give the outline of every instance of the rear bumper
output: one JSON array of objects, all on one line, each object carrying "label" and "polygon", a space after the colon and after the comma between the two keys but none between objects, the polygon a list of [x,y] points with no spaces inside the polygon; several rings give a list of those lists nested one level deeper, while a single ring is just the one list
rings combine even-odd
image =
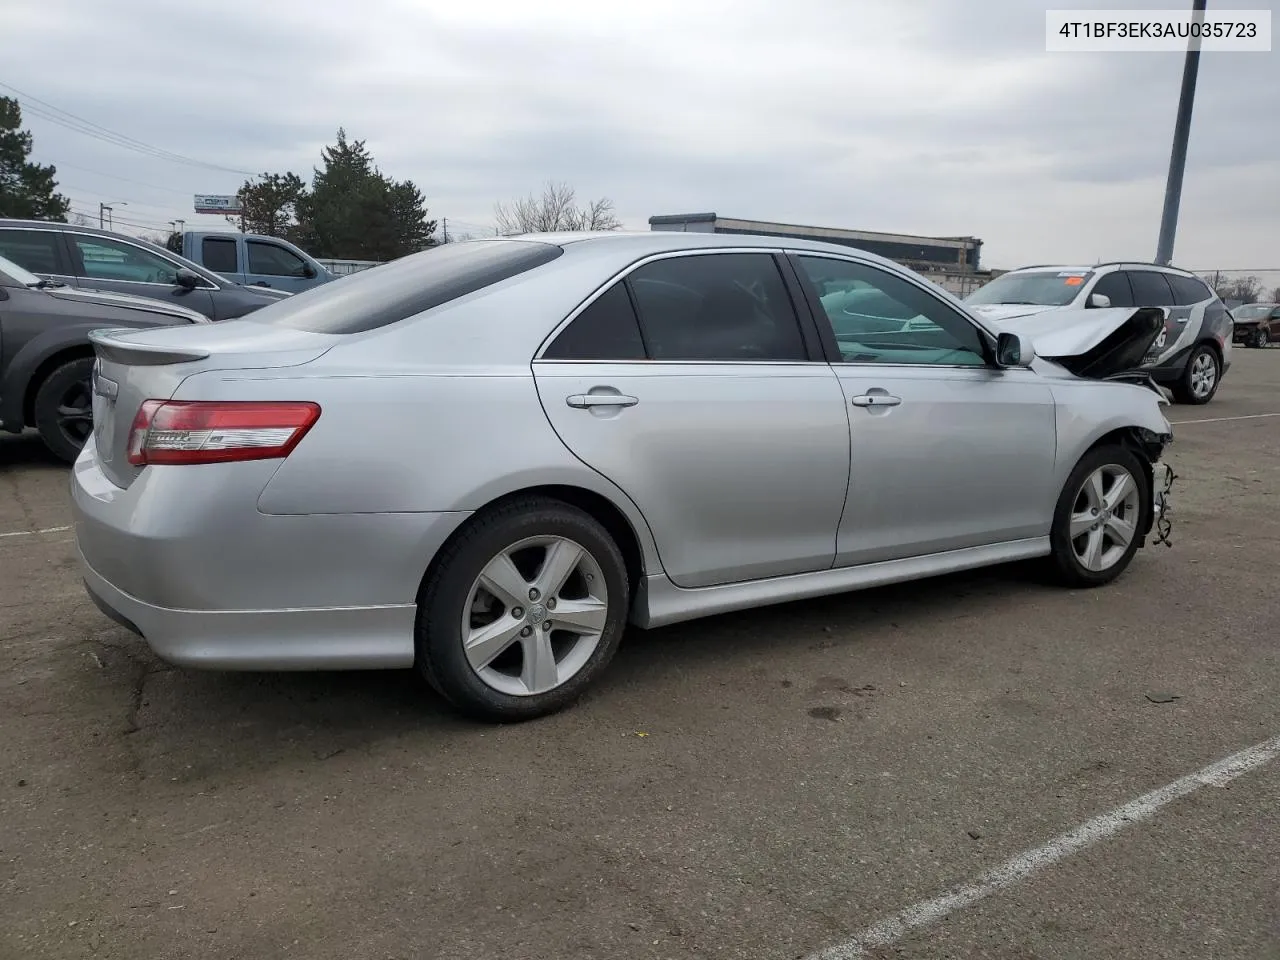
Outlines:
[{"label": "rear bumper", "polygon": [[416,597],[423,574],[437,550],[466,517],[465,513],[365,514],[275,516],[259,512],[256,500],[279,462],[149,468],[127,489],[117,487],[98,469],[91,441],[73,468],[71,484],[76,539],[85,586],[96,604],[109,616],[143,636],[159,657],[176,664],[215,669],[276,670],[404,667],[413,664]]}]

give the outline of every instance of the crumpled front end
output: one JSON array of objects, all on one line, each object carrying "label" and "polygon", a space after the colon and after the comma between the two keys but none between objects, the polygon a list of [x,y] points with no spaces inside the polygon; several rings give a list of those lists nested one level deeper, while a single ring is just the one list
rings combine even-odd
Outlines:
[{"label": "crumpled front end", "polygon": [[1079,308],[1047,311],[1027,316],[991,321],[998,329],[1016,333],[1030,340],[1038,355],[1053,361],[1078,376],[1094,379],[1133,379],[1135,373],[1141,369],[1151,348],[1164,328],[1168,317],[1168,310],[1158,307],[1126,308],[1095,309]]}]

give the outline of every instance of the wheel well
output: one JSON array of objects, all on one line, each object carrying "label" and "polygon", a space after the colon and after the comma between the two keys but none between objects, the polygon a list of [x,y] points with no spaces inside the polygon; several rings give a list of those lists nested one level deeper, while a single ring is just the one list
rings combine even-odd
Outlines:
[{"label": "wheel well", "polygon": [[[582,488],[565,485],[543,485],[524,488],[496,498],[475,511],[475,515],[486,512],[514,499],[533,496],[538,496],[558,501],[578,508],[589,514],[606,529],[622,553],[633,594],[642,582],[645,573],[643,555],[638,538],[630,522],[621,511],[604,496]],[[440,557],[445,554],[447,545],[469,526],[464,523],[451,535],[432,560],[423,578],[423,585],[428,583]]]},{"label": "wheel well", "polygon": [[89,344],[83,344],[59,351],[44,359],[33,372],[28,381],[24,395],[22,415],[24,425],[29,427],[34,425],[34,405],[36,394],[47,376],[60,366],[73,360],[94,357],[93,347]]},{"label": "wheel well", "polygon": [[1117,445],[1132,452],[1144,466],[1143,479],[1147,486],[1147,507],[1141,518],[1140,528],[1144,537],[1150,532],[1154,519],[1152,500],[1154,493],[1154,465],[1159,458],[1167,441],[1150,431],[1143,428],[1130,426],[1114,430],[1098,438],[1085,453],[1106,446]]}]

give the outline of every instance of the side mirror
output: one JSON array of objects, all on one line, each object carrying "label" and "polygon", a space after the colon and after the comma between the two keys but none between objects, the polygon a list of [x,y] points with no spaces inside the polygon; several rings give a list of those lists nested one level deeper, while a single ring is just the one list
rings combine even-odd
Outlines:
[{"label": "side mirror", "polygon": [[1035,351],[1030,340],[1020,335],[1010,332],[1002,332],[997,336],[996,353],[996,360],[998,365],[1002,367],[1029,367],[1036,357]]},{"label": "side mirror", "polygon": [[193,290],[198,286],[200,279],[198,275],[189,269],[185,268],[180,268],[177,272],[174,281],[176,285],[186,290]]},{"label": "side mirror", "polygon": [[1087,306],[1094,308],[1111,308],[1111,303],[1110,298],[1106,295],[1096,293],[1092,293],[1088,300]]},{"label": "side mirror", "polygon": [[316,277],[317,273],[314,267],[309,264],[304,263],[302,270],[302,276],[307,279],[312,279]]}]

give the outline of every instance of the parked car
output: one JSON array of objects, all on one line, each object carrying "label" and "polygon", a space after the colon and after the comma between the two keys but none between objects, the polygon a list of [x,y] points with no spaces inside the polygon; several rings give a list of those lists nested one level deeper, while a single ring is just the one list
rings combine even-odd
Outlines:
[{"label": "parked car", "polygon": [[[452,243],[304,292],[237,321],[176,330],[95,332],[101,413],[73,472],[74,515],[85,583],[98,604],[174,664],[220,669],[398,668],[413,665],[461,711],[499,721],[533,717],[565,706],[601,675],[629,621],[640,628],[1009,561],[1042,558],[1065,584],[1096,587],[1120,575],[1163,513],[1170,473],[1158,462],[1172,433],[1154,385],[1080,377],[1123,378],[1163,327],[1162,309],[1094,310],[1094,341],[1076,336],[1071,356],[1038,357],[1028,337],[992,333],[957,300],[890,261],[841,246],[765,237],[674,233],[534,236]],[[856,279],[880,291],[917,321],[909,331],[837,335],[817,291]]]},{"label": "parked car", "polygon": [[[1232,321],[1229,313],[1216,294],[1194,274],[1170,267],[1134,262],[1118,262],[1085,267],[1055,266],[1024,267],[1004,274],[969,295],[964,301],[978,316],[997,325],[1046,311],[1126,307],[1163,307],[1169,310],[1165,329],[1141,364],[1157,383],[1167,386],[1179,403],[1202,404],[1211,401],[1231,363]],[[1050,315],[1043,322],[1055,322]]]},{"label": "parked car", "polygon": [[108,327],[140,329],[208,322],[205,316],[178,306],[139,297],[77,290],[55,281],[42,279],[0,256],[0,430],[13,433],[35,426],[48,449],[64,460],[73,462],[91,431],[92,408],[90,382],[95,357],[87,335],[91,330]]},{"label": "parked car", "polygon": [[44,278],[54,279],[76,288],[108,291],[169,301],[218,321],[240,317],[289,295],[284,291],[242,286],[172,252],[147,241],[90,227],[55,222],[0,219],[0,255]]},{"label": "parked car", "polygon": [[335,276],[320,263],[295,245],[281,238],[227,231],[186,231],[176,237],[180,252],[187,258],[236,283],[296,292],[334,280]]},{"label": "parked car", "polygon": [[1233,323],[1233,342],[1255,348],[1261,348],[1280,339],[1280,303],[1258,303],[1238,306],[1232,309]]}]

